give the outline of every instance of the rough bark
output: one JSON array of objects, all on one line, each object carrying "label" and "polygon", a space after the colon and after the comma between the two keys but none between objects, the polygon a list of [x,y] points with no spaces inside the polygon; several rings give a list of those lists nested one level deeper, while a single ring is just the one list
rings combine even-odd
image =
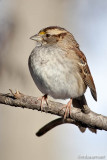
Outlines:
[{"label": "rough bark", "polygon": [[[57,102],[49,101],[48,100],[48,105],[44,103],[42,110],[42,112],[50,113],[56,115],[60,116],[62,118],[59,118],[53,121],[46,125],[42,128],[35,134],[38,136],[40,136],[44,134],[48,131],[56,126],[61,124],[68,123],[74,124],[79,127],[79,128],[82,132],[86,131],[82,128],[88,128],[92,131],[97,129],[102,130],[103,130],[107,131],[107,117],[100,114],[98,114],[92,111],[87,107],[89,106],[85,106],[86,110],[89,112],[85,113],[79,108],[72,107],[71,112],[70,114],[67,114],[67,118],[65,120],[63,119],[64,115],[64,110],[61,110],[63,104]],[[3,104],[11,106],[19,107],[24,108],[41,111],[41,106],[40,108],[41,103],[40,100],[37,100],[37,97],[35,97],[24,95],[18,92],[17,92],[14,94],[11,90],[11,93],[5,94],[0,93],[0,103]]]}]

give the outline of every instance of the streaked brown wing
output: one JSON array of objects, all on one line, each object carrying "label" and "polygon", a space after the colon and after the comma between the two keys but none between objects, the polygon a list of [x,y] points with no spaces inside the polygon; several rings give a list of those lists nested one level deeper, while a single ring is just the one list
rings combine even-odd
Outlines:
[{"label": "streaked brown wing", "polygon": [[87,62],[85,55],[78,49],[80,48],[74,48],[72,49],[76,51],[75,52],[78,56],[80,60],[79,65],[79,67],[80,73],[82,77],[84,82],[90,89],[92,95],[95,100],[97,101],[97,95],[95,86],[91,73],[89,68]]}]

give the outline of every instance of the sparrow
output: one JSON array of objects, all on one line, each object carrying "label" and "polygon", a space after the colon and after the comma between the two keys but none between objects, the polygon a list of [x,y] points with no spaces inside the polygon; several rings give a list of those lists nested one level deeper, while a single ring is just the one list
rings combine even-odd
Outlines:
[{"label": "sparrow", "polygon": [[71,112],[71,106],[74,99],[77,99],[81,101],[84,96],[84,94],[89,86],[92,96],[96,102],[97,100],[97,95],[95,85],[88,65],[87,60],[83,52],[80,50],[79,45],[76,41],[74,37],[70,32],[65,29],[58,26],[50,26],[39,31],[39,33],[29,38],[36,41],[36,46],[31,53],[28,60],[28,64],[31,75],[36,85],[40,91],[45,95],[41,97],[41,109],[44,99],[48,105],[47,97],[48,95],[56,99],[70,99],[68,103],[64,106],[65,108],[65,113],[64,118],[66,118],[68,111]]}]

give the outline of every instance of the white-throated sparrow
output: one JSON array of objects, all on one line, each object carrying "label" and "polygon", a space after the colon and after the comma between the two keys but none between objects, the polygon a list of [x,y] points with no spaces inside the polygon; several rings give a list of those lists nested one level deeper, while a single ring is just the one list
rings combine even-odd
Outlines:
[{"label": "white-throated sparrow", "polygon": [[[66,118],[67,111],[69,107],[69,111],[72,103],[72,99],[79,98],[83,96],[86,90],[87,86],[89,87],[92,95],[95,100],[97,101],[97,95],[93,79],[90,72],[85,55],[82,52],[79,48],[79,46],[72,34],[63,28],[55,26],[51,26],[41,30],[39,33],[31,37],[31,39],[36,41],[37,43],[36,47],[33,50],[29,58],[29,59],[28,63],[30,72],[34,81],[38,88],[45,96],[42,97],[41,101],[41,103],[43,99],[47,100],[47,95],[49,95],[57,99],[66,99],[70,98],[70,100],[67,104],[66,107],[65,116]],[[42,102],[41,105],[42,107]]]}]

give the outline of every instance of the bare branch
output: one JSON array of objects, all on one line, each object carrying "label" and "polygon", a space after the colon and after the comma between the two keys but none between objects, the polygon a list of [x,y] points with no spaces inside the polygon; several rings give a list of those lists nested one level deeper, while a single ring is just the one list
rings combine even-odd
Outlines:
[{"label": "bare branch", "polygon": [[[85,113],[79,108],[72,107],[70,116],[68,113],[67,118],[68,119],[58,118],[57,120],[53,120],[55,121],[49,123],[49,125],[46,125],[37,132],[37,135],[40,136],[47,132],[48,131],[56,126],[61,124],[68,123],[74,124],[78,126],[83,133],[85,131],[81,129],[84,128],[90,128],[91,131],[96,132],[92,130],[94,130],[98,129],[107,131],[107,117],[100,114],[98,114],[92,111],[87,107],[89,106],[83,106],[86,107],[86,111],[88,109],[87,115],[86,113]],[[24,95],[20,93],[19,92],[20,96],[17,96],[18,92],[15,93],[15,95],[12,91],[11,93],[5,94],[0,93],[0,103],[3,104],[18,107],[30,109],[36,110],[40,111],[41,109],[40,105],[40,101],[37,101],[37,97],[35,97]],[[64,115],[64,110],[61,110],[63,104],[57,102],[49,101],[48,102],[48,107],[45,103],[42,110],[44,112],[49,113],[63,117]],[[48,126],[51,124],[51,127]]]}]

